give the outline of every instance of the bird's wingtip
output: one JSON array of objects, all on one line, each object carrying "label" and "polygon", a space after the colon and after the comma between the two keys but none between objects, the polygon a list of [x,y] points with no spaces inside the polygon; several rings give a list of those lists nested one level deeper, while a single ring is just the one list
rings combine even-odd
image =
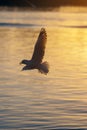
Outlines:
[{"label": "bird's wingtip", "polygon": [[41,32],[47,30],[45,28],[41,28]]}]

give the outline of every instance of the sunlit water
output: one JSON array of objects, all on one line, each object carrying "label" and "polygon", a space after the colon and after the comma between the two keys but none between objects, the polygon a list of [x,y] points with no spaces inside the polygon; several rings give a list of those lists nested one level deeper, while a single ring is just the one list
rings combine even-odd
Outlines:
[{"label": "sunlit water", "polygon": [[[70,13],[46,12],[8,12],[2,11],[4,12],[0,12],[0,130],[18,129],[23,130],[29,129],[42,130],[47,129],[45,130],[52,129],[86,129],[87,127],[87,30],[86,26],[87,20],[87,13],[83,14],[77,13],[78,14]],[[32,55],[34,46],[41,27],[45,27],[47,31],[48,39],[44,61],[48,61],[50,65],[50,72],[46,75],[41,74],[36,70],[22,72],[21,70],[23,66],[20,66],[19,63],[22,59],[30,59]]]}]

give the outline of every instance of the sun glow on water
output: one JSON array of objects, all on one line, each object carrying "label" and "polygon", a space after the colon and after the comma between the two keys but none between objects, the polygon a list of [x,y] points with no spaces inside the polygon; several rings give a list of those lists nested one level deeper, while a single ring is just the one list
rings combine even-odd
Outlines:
[{"label": "sun glow on water", "polygon": [[[87,28],[85,27],[86,23],[86,14],[78,14],[70,13],[48,12],[47,11],[45,15],[44,12],[32,12],[32,17],[30,12],[26,12],[25,19],[23,17],[24,13],[20,12],[20,13],[16,12],[16,20],[18,24],[12,24],[9,26],[5,25],[0,27],[0,69],[1,67],[0,74],[0,105],[1,103],[0,111],[1,121],[0,128],[4,128],[11,129],[9,128],[22,129],[43,129],[47,128],[59,129],[87,128],[87,112],[86,108],[87,104],[86,98],[87,100]],[[36,40],[42,25],[46,28],[47,34],[48,35],[45,55],[44,60],[48,61],[50,65],[50,71],[47,76],[39,74],[37,70],[22,72],[21,71],[22,66],[18,65],[23,58],[30,59],[33,51]],[[7,17],[7,22],[11,21],[11,15],[14,15],[15,12],[9,12],[9,20]],[[4,24],[7,16],[5,11],[4,18],[0,22]],[[21,18],[23,23],[20,25]],[[24,25],[29,23],[26,28]],[[46,20],[44,18],[46,14]],[[30,26],[32,22],[32,26]],[[79,27],[77,26],[79,23]]]}]

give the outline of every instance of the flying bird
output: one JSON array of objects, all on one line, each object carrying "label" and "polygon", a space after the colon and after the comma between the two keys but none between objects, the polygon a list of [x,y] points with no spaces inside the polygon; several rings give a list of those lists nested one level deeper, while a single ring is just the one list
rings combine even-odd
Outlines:
[{"label": "flying bird", "polygon": [[43,74],[47,74],[49,71],[49,65],[47,61],[43,62],[42,62],[45,52],[45,48],[47,40],[47,34],[45,29],[43,28],[41,28],[38,38],[35,45],[33,54],[31,60],[27,60],[25,59],[20,62],[20,64],[25,64],[25,65],[22,70],[24,71],[25,70],[38,69],[39,72]]}]

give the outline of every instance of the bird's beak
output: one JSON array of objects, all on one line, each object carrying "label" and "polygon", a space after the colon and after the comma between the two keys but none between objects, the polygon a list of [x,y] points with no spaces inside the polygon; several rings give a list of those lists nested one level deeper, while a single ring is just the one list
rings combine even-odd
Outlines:
[{"label": "bird's beak", "polygon": [[22,63],[23,62],[18,63],[21,65]]},{"label": "bird's beak", "polygon": [[24,69],[21,69],[21,71],[24,71]]}]

